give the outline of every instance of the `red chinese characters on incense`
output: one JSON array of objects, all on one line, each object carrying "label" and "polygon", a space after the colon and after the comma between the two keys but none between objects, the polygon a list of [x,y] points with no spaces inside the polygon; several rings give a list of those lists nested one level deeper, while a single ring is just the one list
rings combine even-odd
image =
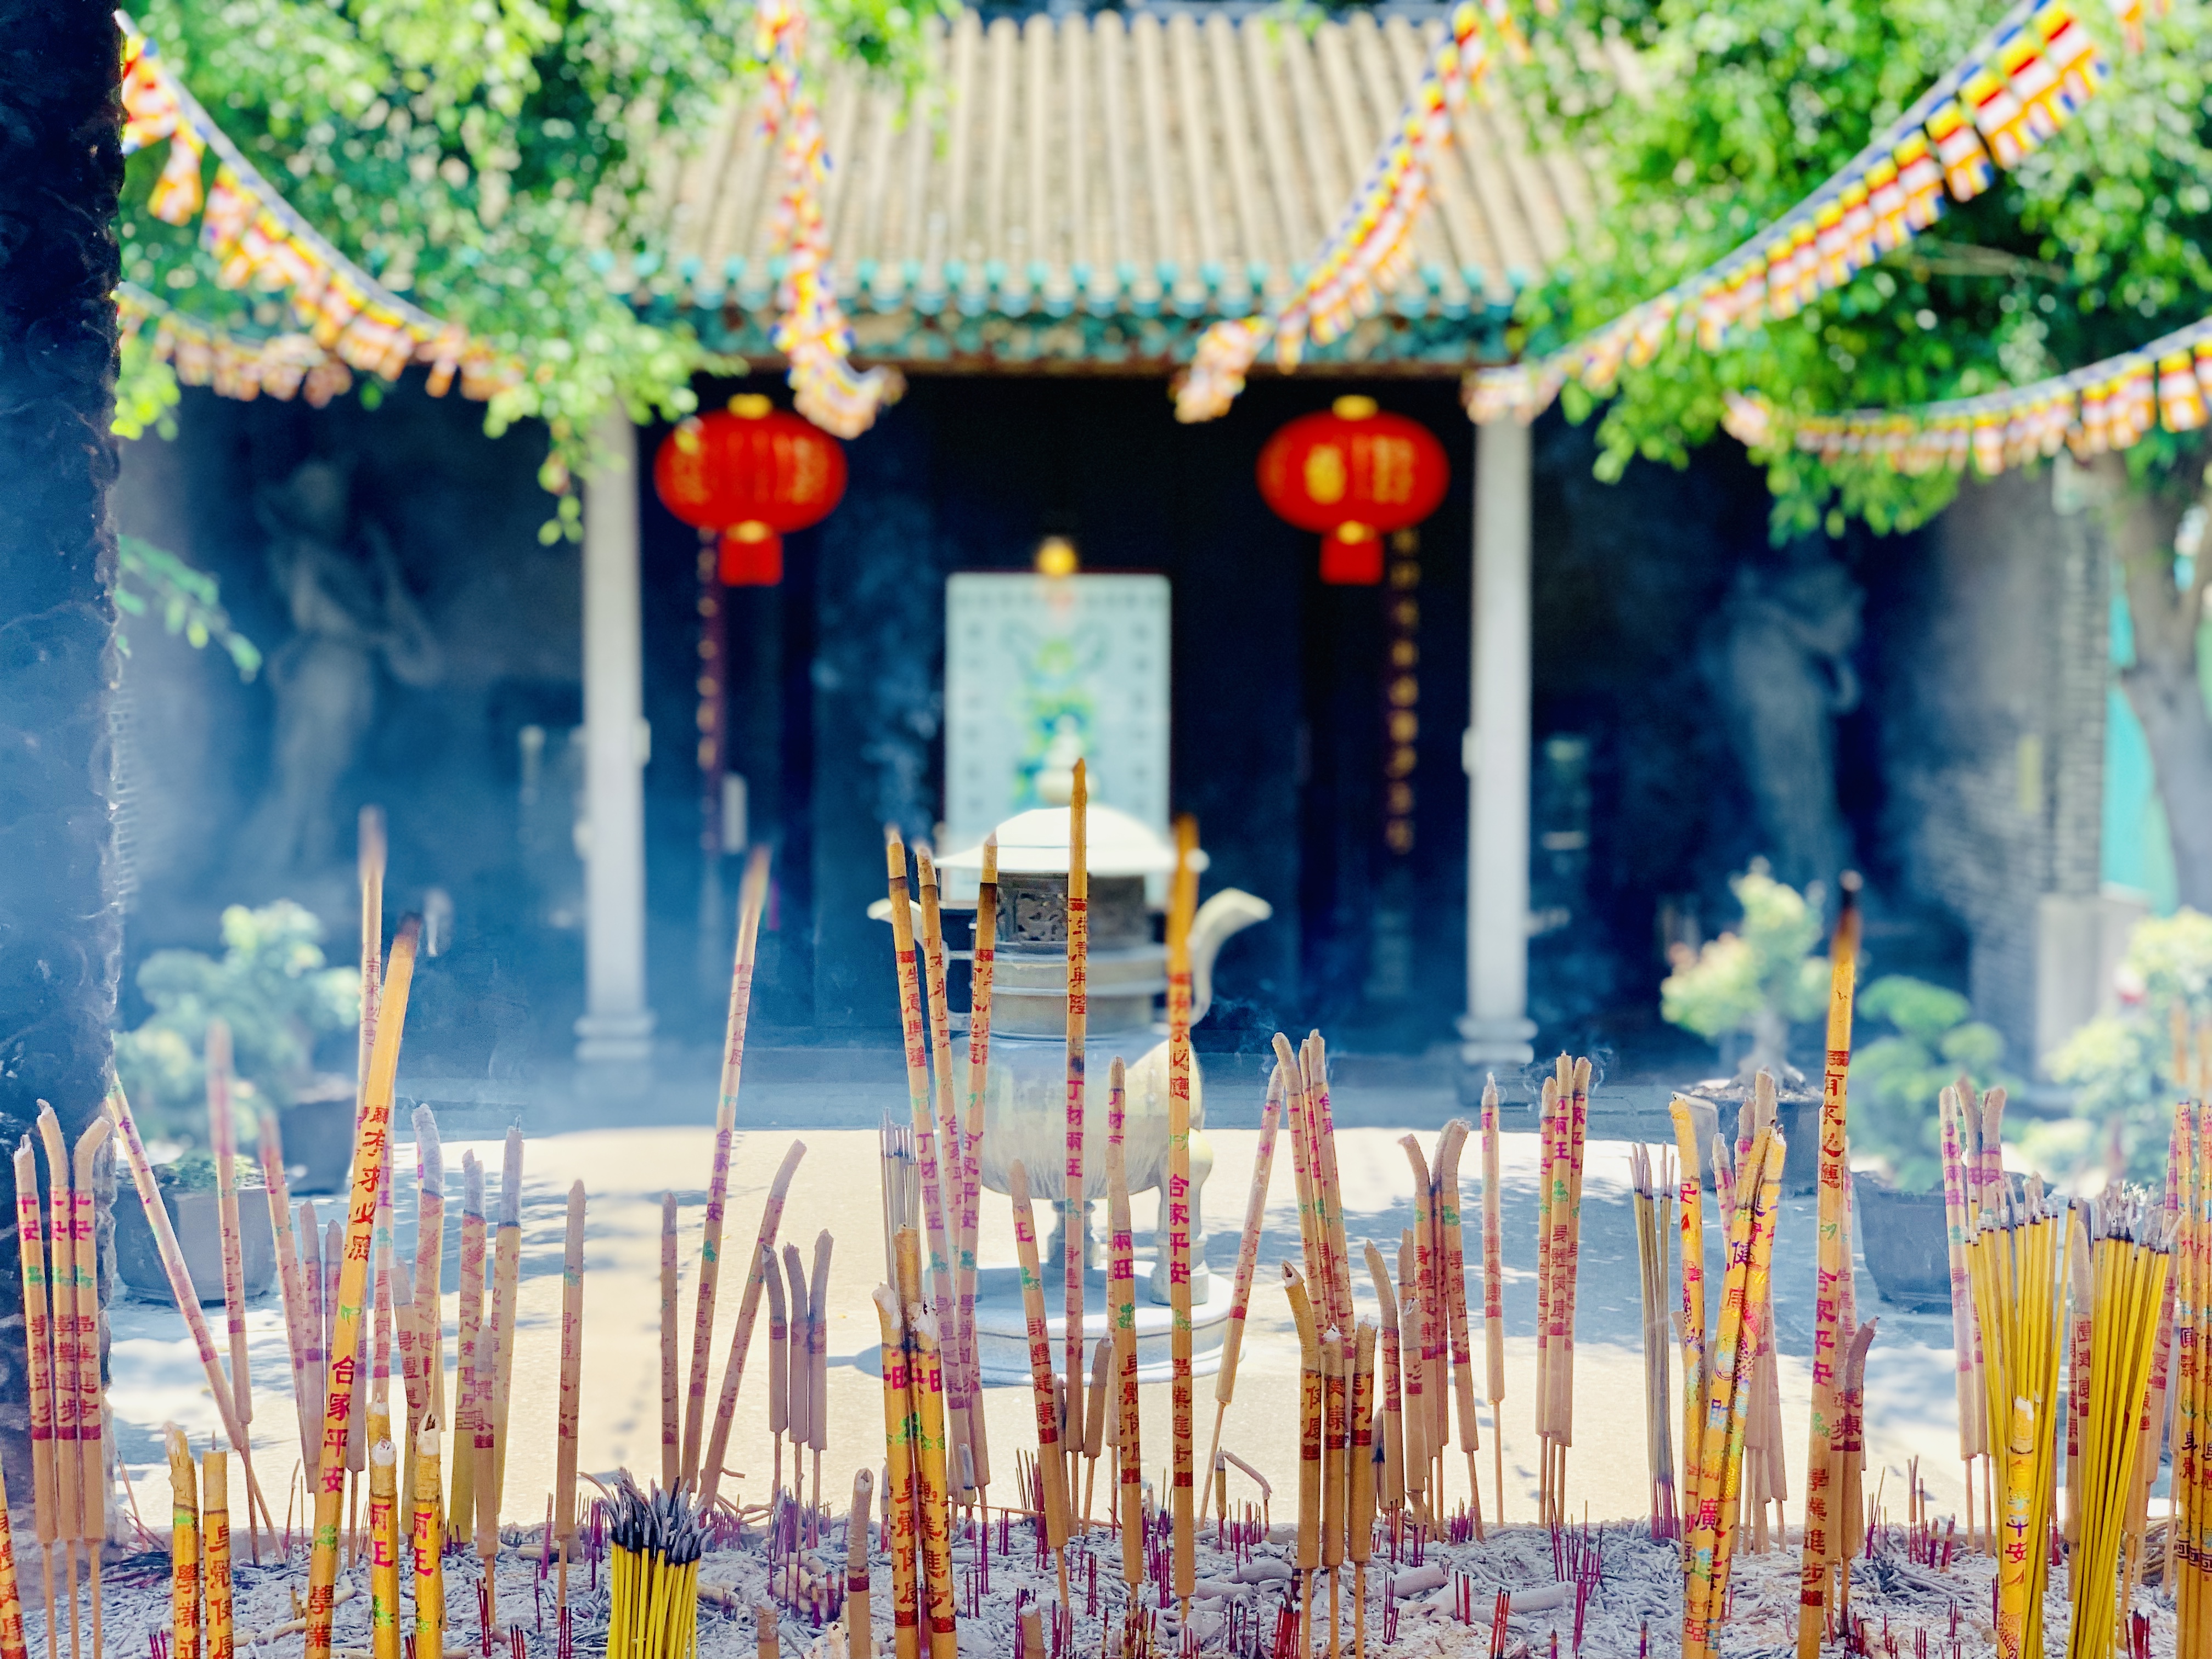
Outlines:
[{"label": "red chinese characters on incense", "polygon": [[306,1650],[307,1659],[328,1659],[331,1649],[346,1459],[369,1261],[376,1206],[390,1146],[390,1123],[399,1043],[421,927],[420,918],[410,916],[401,922],[386,971],[370,1072],[363,1091],[328,1376],[311,1557]]}]

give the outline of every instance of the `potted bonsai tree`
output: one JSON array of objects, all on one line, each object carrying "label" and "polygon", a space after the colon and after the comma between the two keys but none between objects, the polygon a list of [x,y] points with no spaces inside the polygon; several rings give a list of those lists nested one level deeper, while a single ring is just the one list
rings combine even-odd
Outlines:
[{"label": "potted bonsai tree", "polygon": [[117,1036],[116,1070],[149,1138],[186,1146],[205,1145],[205,1038],[210,1020],[222,1018],[231,1030],[240,1136],[251,1141],[259,1109],[270,1106],[283,1114],[284,1151],[299,1191],[331,1191],[343,1182],[350,1149],[354,1088],[349,1079],[316,1073],[313,1052],[319,1038],[358,1024],[358,970],[328,966],[321,945],[323,926],[309,911],[287,900],[263,908],[229,907],[222,916],[224,953],[219,957],[185,949],[152,952],[139,969],[136,982],[155,1011],[142,1024]]},{"label": "potted bonsai tree", "polygon": [[1869,1270],[1885,1299],[1906,1310],[1948,1310],[1950,1298],[1947,1220],[1942,1188],[1940,1093],[1963,1080],[1978,1095],[1996,1085],[2016,1090],[2019,1081],[2003,1073],[2004,1040],[1993,1027],[1972,1018],[1969,1000],[1955,991],[1905,975],[1877,978],[1856,997],[1861,1033],[1850,1073],[1850,1135],[1854,1161],[1874,1159],[1879,1169],[1856,1168],[1853,1176],[1862,1247]]},{"label": "potted bonsai tree", "polygon": [[1789,1145],[1784,1182],[1788,1191],[1810,1190],[1817,1172],[1819,1092],[1789,1060],[1790,1027],[1822,1013],[1829,989],[1829,963],[1815,952],[1823,935],[1820,888],[1814,883],[1802,893],[1775,879],[1762,859],[1729,882],[1742,914],[1741,924],[1696,949],[1677,945],[1672,955],[1673,971],[1661,987],[1662,1018],[1738,1054],[1734,1075],[1705,1080],[1681,1092],[1713,1103],[1717,1127],[1733,1135],[1735,1109],[1747,1097],[1756,1073],[1767,1070],[1776,1079],[1779,1120]]},{"label": "potted bonsai tree", "polygon": [[2185,908],[2169,917],[2147,920],[2136,925],[2116,976],[2119,1010],[2087,1023],[2044,1062],[2053,1079],[2074,1090],[2073,1111],[2065,1121],[2032,1125],[2034,1139],[2027,1149],[2040,1167],[2083,1177],[2101,1163],[2106,1179],[2154,1180],[2164,1165],[2175,1099],[2200,1097],[2209,1048],[2204,1024],[2212,1018],[2212,917]]},{"label": "potted bonsai tree", "polygon": [[[216,1167],[212,1156],[204,1151],[195,1151],[156,1166],[156,1182],[171,1218],[195,1293],[203,1303],[221,1303],[224,1296]],[[249,1298],[264,1292],[273,1282],[276,1268],[273,1224],[262,1173],[255,1160],[241,1156],[235,1160],[234,1174],[238,1191],[244,1291]],[[155,1235],[133,1187],[122,1184],[115,1206],[117,1262],[123,1281],[141,1298],[167,1304],[172,1292]]]}]

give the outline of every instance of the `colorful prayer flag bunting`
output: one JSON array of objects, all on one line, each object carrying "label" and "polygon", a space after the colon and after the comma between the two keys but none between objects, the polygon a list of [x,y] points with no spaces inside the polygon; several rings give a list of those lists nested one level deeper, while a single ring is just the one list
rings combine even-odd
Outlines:
[{"label": "colorful prayer flag bunting", "polygon": [[[1608,344],[1618,337],[1637,342],[1629,363],[1638,368],[1655,356],[1670,325],[1711,353],[1723,349],[1737,331],[1788,319],[1938,220],[1947,198],[1966,202],[1990,188],[1996,167],[2011,167],[2059,130],[2108,74],[2102,55],[2065,0],[2020,0],[1961,63],[1934,83],[1908,111],[1803,201],[1729,255],[1586,337],[1538,361],[1477,371],[1469,376],[1464,398],[1472,419],[1533,419],[1548,407],[1570,375],[1596,395],[1612,391],[1620,356]],[[2139,37],[2142,0],[2112,0],[2116,15]],[[1962,427],[1955,451],[1962,465],[1972,446]]]}]

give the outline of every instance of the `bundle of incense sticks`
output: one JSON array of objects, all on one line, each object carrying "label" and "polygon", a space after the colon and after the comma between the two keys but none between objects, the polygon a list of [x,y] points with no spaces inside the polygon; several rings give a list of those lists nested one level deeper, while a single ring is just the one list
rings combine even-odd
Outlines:
[{"label": "bundle of incense sticks", "polygon": [[1580,1207],[1586,1138],[1590,1064],[1561,1054],[1541,1095],[1541,1200],[1539,1216],[1539,1326],[1536,1425],[1542,1445],[1539,1513],[1546,1524],[1564,1524],[1566,1517],[1565,1463],[1573,1439],[1573,1346],[1578,1281]]},{"label": "bundle of incense sticks", "polygon": [[1038,1441],[1037,1462],[1047,1540],[1057,1565],[1063,1607],[1071,1610],[1064,1552],[1071,1526],[1065,1457],[1061,1452],[1061,1415],[1053,1368],[1035,1223],[1025,1166],[1018,1159],[1010,1169],[1009,1182],[1021,1279]]},{"label": "bundle of incense sticks", "polygon": [[804,1142],[793,1139],[770,1183],[750,1260],[750,1271],[741,1300],[708,1443],[700,1472],[697,1506],[702,1513],[711,1512],[714,1505],[750,1340],[764,1285],[773,1265],[773,1249],[791,1182],[806,1150]]},{"label": "bundle of incense sticks", "polygon": [[708,1380],[731,1164],[760,921],[765,901],[770,857],[769,848],[763,843],[754,848],[740,886],[737,932],[715,1118],[715,1141],[701,1245],[692,1347],[680,1459],[681,1479],[696,1484],[707,1417]]},{"label": "bundle of incense sticks", "polygon": [[924,1243],[931,1270],[932,1306],[951,1290],[945,1183],[930,1071],[931,1036],[924,1006],[921,969],[915,927],[915,906],[908,894],[906,849],[895,828],[886,830],[886,855],[909,1105],[921,1194]]},{"label": "bundle of incense sticks", "polygon": [[[1775,1505],[1775,1539],[1787,1538],[1782,1509],[1788,1496],[1778,1357],[1773,1338],[1775,1326],[1770,1277],[1766,1307],[1760,1310],[1752,1334],[1756,1347],[1752,1354],[1751,1398],[1745,1443],[1744,1500],[1750,1508],[1749,1548],[1763,1553],[1769,1547],[1767,1504]],[[1740,1106],[1733,1169],[1747,1168],[1756,1133],[1776,1124],[1778,1108],[1777,1086],[1772,1074],[1763,1070],[1754,1075],[1752,1094]]]},{"label": "bundle of incense sticks", "polygon": [[[938,1322],[921,1303],[920,1243],[910,1231],[898,1239],[899,1292],[904,1315],[904,1337],[915,1452],[914,1468],[923,1606],[931,1659],[957,1659],[955,1607],[951,1565],[951,1511],[940,1340]],[[1062,1585],[1064,1600],[1066,1586],[1063,1560]]]},{"label": "bundle of incense sticks", "polygon": [[960,1385],[968,1415],[967,1468],[956,1484],[983,1498],[989,1485],[990,1468],[975,1310],[981,1186],[981,1156],[989,1077],[988,1062],[995,965],[998,846],[994,831],[982,843],[978,896],[973,927],[966,1118],[963,1138],[960,1231],[957,1265],[960,1310]]},{"label": "bundle of incense sticks", "polygon": [[949,1395],[947,1467],[949,1479],[972,1467],[966,1443],[969,1407],[960,1361],[965,1347],[961,1334],[958,1281],[954,1270],[958,1259],[963,1155],[962,1123],[956,1103],[940,889],[935,866],[927,847],[916,848],[923,926],[922,966],[930,1037],[933,1108],[939,1133],[944,1211],[942,1243],[944,1261],[940,1268],[933,1253],[933,1309],[943,1336]]},{"label": "bundle of incense sticks", "polygon": [[[2136,1489],[2136,1459],[2154,1443],[2138,1428],[2138,1406],[2149,1392],[2154,1346],[2174,1254],[2166,1247],[2165,1218],[2140,1199],[2124,1196],[2093,1211],[2087,1219],[2090,1345],[2086,1409],[2075,1474],[2080,1487],[2069,1494],[2075,1510],[2075,1541],[2069,1561],[2071,1608],[2066,1659],[2107,1659],[2129,1579],[2121,1571],[2122,1547]],[[2181,1173],[2189,1197],[2196,1196],[2197,1171],[2192,1167]],[[2184,1163],[2196,1164],[2184,1146]]]},{"label": "bundle of incense sticks", "polygon": [[1983,1330],[1990,1421],[2004,1426],[1999,1493],[1998,1641],[2005,1658],[2041,1654],[2043,1593],[2050,1559],[2045,1547],[2058,1442],[2060,1358],[2069,1343],[2065,1307],[2071,1240],[2066,1206],[2047,1203],[2037,1181],[2015,1190],[2002,1178],[1968,1243],[1969,1279]]},{"label": "bundle of incense sticks", "polygon": [[879,1186],[884,1228],[885,1280],[896,1279],[895,1241],[900,1231],[920,1228],[920,1182],[911,1127],[894,1121],[886,1115],[879,1128]]},{"label": "bundle of incense sticks", "polygon": [[[1267,1204],[1275,1146],[1285,1094],[1285,1070],[1279,1059],[1270,1075],[1242,1232],[1228,1322],[1224,1333],[1215,1389],[1217,1410],[1212,1439],[1204,1468],[1211,1471],[1217,1464],[1225,1414],[1232,1401]],[[1119,1060],[1115,1062],[1114,1091],[1117,1103],[1109,1147],[1119,1147],[1121,1073]],[[1115,1312],[1115,1329],[1119,1328],[1121,1316],[1118,1304]],[[1133,1310],[1132,1313],[1132,1356],[1133,1359]],[[1109,1164],[1117,1153],[1109,1149]]]},{"label": "bundle of incense sticks", "polygon": [[1846,871],[1841,880],[1842,905],[1830,951],[1831,988],[1821,1113],[1817,1206],[1817,1268],[1812,1401],[1800,1590],[1797,1659],[1817,1659],[1829,1611],[1833,1565],[1844,1520],[1832,1506],[1838,1488],[1837,1451],[1841,1429],[1838,1397],[1841,1363],[1849,1341],[1847,1287],[1852,1271],[1847,1213],[1847,1088],[1859,922],[1857,875]]},{"label": "bundle of incense sticks", "polygon": [[1745,1180],[1729,1231],[1729,1262],[1711,1364],[1694,1481],[1689,1483],[1683,1644],[1684,1659],[1700,1659],[1715,1650],[1713,1631],[1725,1612],[1750,1395],[1752,1341],[1747,1340],[1766,1307],[1772,1245],[1784,1150],[1779,1136],[1770,1126],[1758,1133],[1742,1171]]},{"label": "bundle of incense sticks", "polygon": [[1666,1153],[1661,1153],[1656,1179],[1649,1150],[1641,1145],[1631,1146],[1632,1199],[1641,1291],[1643,1353],[1644,1358],[1647,1455],[1652,1536],[1669,1539],[1681,1534],[1674,1468],[1672,1405],[1668,1351],[1670,1252],[1668,1233],[1674,1178]]},{"label": "bundle of incense sticks", "polygon": [[1979,1215],[1983,1189],[1977,1146],[1980,1127],[1970,1086],[1948,1086],[1940,1093],[1941,1145],[1954,1334],[1960,1452],[1964,1474],[1968,1540],[1975,1536],[1976,1510],[1973,1499],[1975,1462],[1990,1452],[1978,1322],[1968,1283],[1966,1240]]},{"label": "bundle of incense sticks", "polygon": [[687,1659],[697,1651],[698,1563],[705,1545],[697,1510],[684,1491],[642,1494],[625,1474],[619,1476],[610,1498],[608,1522],[610,1592],[608,1651],[637,1659]]},{"label": "bundle of incense sticks", "polygon": [[1679,1094],[1670,1100],[1670,1117],[1675,1131],[1680,1175],[1679,1191],[1680,1293],[1676,1324],[1682,1373],[1682,1463],[1686,1498],[1692,1495],[1696,1473],[1702,1466],[1703,1438],[1707,1413],[1707,1308],[1703,1192],[1697,1137],[1697,1119],[1694,1103]]},{"label": "bundle of incense sticks", "polygon": [[2177,1368],[2173,1517],[2169,1525],[2168,1570],[2173,1576],[2177,1616],[2177,1654],[2183,1659],[2204,1659],[2212,1653],[2212,1458],[2206,1455],[2208,1437],[2212,1437],[2212,1108],[2199,1107],[2193,1126],[2186,1103],[2178,1105],[2170,1162],[2179,1166],[2170,1180],[2179,1200],[2170,1281],[2179,1281],[2173,1297]]}]

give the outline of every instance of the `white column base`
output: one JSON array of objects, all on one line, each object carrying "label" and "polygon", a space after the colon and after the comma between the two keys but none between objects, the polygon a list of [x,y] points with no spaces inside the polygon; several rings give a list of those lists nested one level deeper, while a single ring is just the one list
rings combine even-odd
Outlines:
[{"label": "white column base", "polygon": [[1472,1069],[1519,1068],[1532,1063],[1534,1056],[1533,1040],[1537,1030],[1535,1023],[1524,1018],[1486,1019],[1464,1015],[1455,1022],[1461,1039],[1460,1052],[1462,1065]]},{"label": "white column base", "polygon": [[605,1015],[587,1014],[577,1019],[574,1027],[578,1040],[574,1056],[580,1064],[635,1064],[648,1061],[652,1055],[655,1016],[649,1011],[632,1014]]}]

